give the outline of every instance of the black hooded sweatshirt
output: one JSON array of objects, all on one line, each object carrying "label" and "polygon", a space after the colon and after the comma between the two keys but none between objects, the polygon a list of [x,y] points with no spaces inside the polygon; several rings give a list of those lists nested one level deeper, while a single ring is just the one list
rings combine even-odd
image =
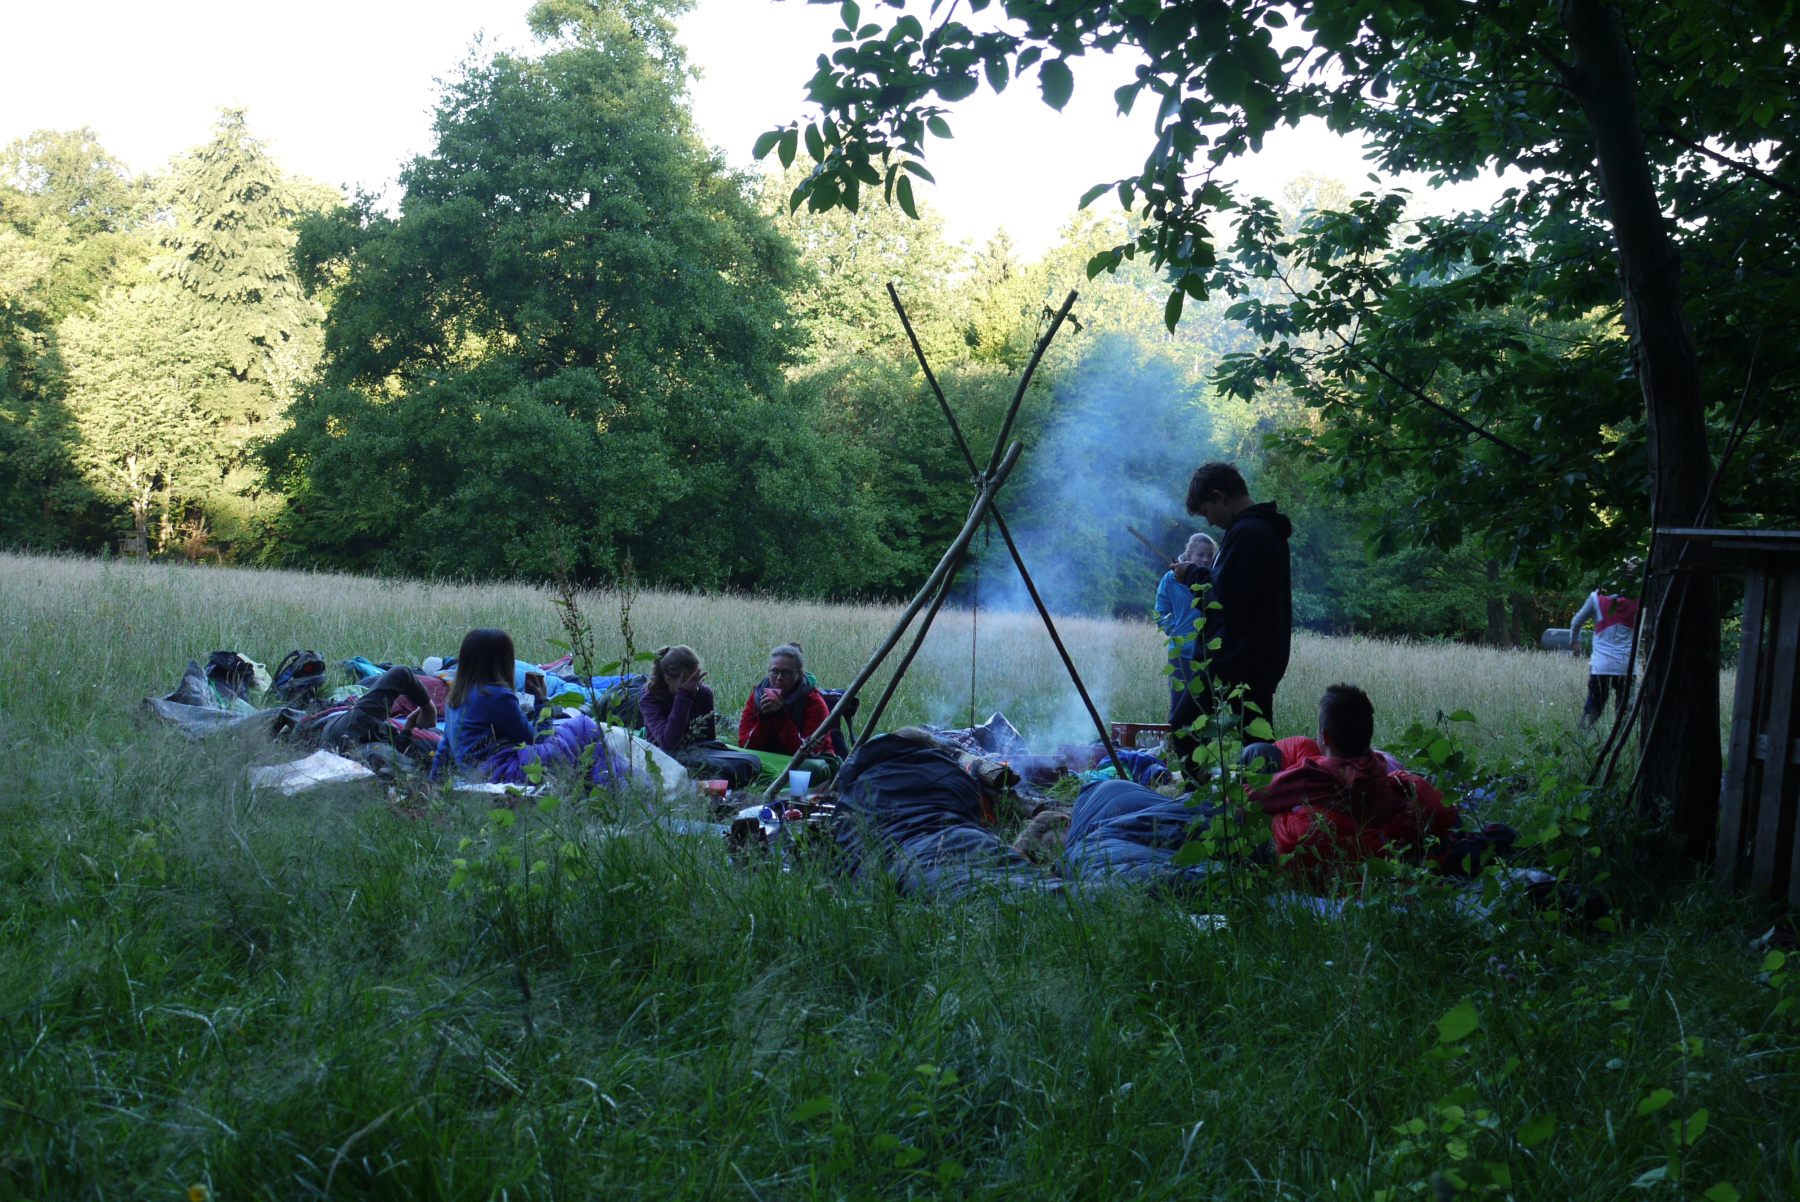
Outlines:
[{"label": "black hooded sweatshirt", "polygon": [[1207,614],[1208,637],[1218,637],[1221,646],[1212,656],[1212,672],[1220,681],[1245,684],[1254,692],[1272,696],[1290,661],[1292,610],[1289,540],[1293,529],[1291,521],[1270,501],[1245,508],[1225,531],[1212,571],[1210,600],[1222,607]]}]

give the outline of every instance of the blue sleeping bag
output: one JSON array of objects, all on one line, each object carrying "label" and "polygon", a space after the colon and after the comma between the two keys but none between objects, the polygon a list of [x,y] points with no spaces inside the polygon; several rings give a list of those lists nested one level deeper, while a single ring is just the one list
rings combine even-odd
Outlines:
[{"label": "blue sleeping bag", "polygon": [[1064,877],[1091,880],[1107,879],[1146,883],[1202,880],[1216,866],[1210,863],[1183,867],[1173,864],[1174,856],[1195,830],[1204,829],[1218,811],[1210,805],[1190,806],[1184,798],[1169,798],[1135,782],[1112,779],[1090,784],[1076,797],[1062,861]]},{"label": "blue sleeping bag", "polygon": [[983,888],[1038,889],[1052,887],[1029,863],[983,824],[980,790],[949,750],[886,733],[856,747],[837,777],[839,817],[836,833],[840,870],[850,877],[885,871],[902,895],[962,896]]}]

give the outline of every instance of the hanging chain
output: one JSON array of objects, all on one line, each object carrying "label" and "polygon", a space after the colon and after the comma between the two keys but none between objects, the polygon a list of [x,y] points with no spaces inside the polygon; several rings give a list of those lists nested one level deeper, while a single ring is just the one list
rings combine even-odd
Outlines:
[{"label": "hanging chain", "polygon": [[969,698],[969,727],[973,728],[976,724],[978,627],[978,619],[980,599],[980,567],[991,546],[991,527],[984,520],[983,527],[983,549],[981,555],[976,556],[973,567],[971,609],[970,693]]}]

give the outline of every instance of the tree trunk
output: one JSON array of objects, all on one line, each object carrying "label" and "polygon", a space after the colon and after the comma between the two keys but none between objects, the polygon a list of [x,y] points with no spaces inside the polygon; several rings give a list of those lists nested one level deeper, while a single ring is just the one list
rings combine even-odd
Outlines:
[{"label": "tree trunk", "polygon": [[1507,637],[1505,605],[1499,588],[1500,578],[1498,561],[1490,558],[1485,565],[1488,588],[1486,592],[1486,640],[1490,645],[1501,646],[1506,645]]},{"label": "tree trunk", "polygon": [[[1699,521],[1713,467],[1707,441],[1696,348],[1684,307],[1678,254],[1660,206],[1635,109],[1635,83],[1630,52],[1611,7],[1601,0],[1562,0],[1561,17],[1574,57],[1569,79],[1592,134],[1602,192],[1610,214],[1620,265],[1626,323],[1646,405],[1652,525],[1689,525]],[[1717,589],[1710,577],[1672,575],[1677,555],[1672,547],[1652,541],[1652,652],[1644,670],[1644,720],[1640,728],[1639,806],[1651,813],[1668,804],[1673,827],[1696,859],[1708,856],[1716,828],[1720,772],[1718,690],[1720,634]]]}]

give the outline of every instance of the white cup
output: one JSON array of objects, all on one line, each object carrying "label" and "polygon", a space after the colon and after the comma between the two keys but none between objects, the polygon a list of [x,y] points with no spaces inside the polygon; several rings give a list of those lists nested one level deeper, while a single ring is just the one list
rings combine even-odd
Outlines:
[{"label": "white cup", "polygon": [[796,800],[803,799],[806,795],[810,786],[812,775],[810,771],[793,769],[789,771],[788,781],[791,794]]}]

